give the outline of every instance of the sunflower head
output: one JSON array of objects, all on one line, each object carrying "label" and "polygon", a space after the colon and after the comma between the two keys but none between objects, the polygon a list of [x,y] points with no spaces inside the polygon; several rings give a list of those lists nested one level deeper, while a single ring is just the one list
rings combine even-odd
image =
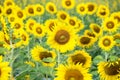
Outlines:
[{"label": "sunflower head", "polygon": [[7,6],[5,7],[10,6],[14,6],[15,5],[14,0],[5,0],[4,2],[4,6]]},{"label": "sunflower head", "polygon": [[75,4],[75,1],[73,0],[62,0],[62,7],[66,9],[70,9],[74,8]]},{"label": "sunflower head", "polygon": [[34,11],[35,8],[34,7],[36,6],[32,5],[28,5],[25,9],[25,11],[28,17],[29,16],[34,16],[35,14],[35,9]]},{"label": "sunflower head", "polygon": [[120,13],[119,12],[116,12],[112,13],[110,17],[117,21],[118,24],[120,24],[120,14],[119,16]]},{"label": "sunflower head", "polygon": [[22,21],[21,20],[17,21],[19,20],[15,20],[11,25],[12,25],[11,29],[12,28],[16,30],[18,30],[23,29],[24,25]]},{"label": "sunflower head", "polygon": [[78,26],[77,19],[77,17],[69,17],[68,22],[67,21],[68,25],[69,25],[75,28],[76,27]]},{"label": "sunflower head", "polygon": [[54,3],[50,2],[49,1],[46,5],[46,10],[51,14],[55,14],[57,11],[56,5]]},{"label": "sunflower head", "polygon": [[43,6],[39,4],[36,4],[35,7],[35,14],[38,15],[43,15],[45,11]]},{"label": "sunflower head", "polygon": [[81,15],[85,15],[87,11],[87,9],[86,5],[82,3],[83,4],[78,4],[76,8],[77,13],[79,13]]},{"label": "sunflower head", "polygon": [[4,15],[8,17],[9,16],[14,14],[14,7],[13,6],[9,6],[5,8],[4,11]]}]

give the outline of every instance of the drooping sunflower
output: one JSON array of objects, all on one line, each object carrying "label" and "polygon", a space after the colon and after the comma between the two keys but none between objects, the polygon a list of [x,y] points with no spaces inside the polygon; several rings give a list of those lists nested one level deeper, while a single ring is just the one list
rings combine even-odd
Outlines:
[{"label": "drooping sunflower", "polygon": [[78,39],[78,46],[82,47],[83,48],[88,48],[93,45],[95,41],[93,40],[95,39],[86,35],[84,35],[82,36]]},{"label": "drooping sunflower", "polygon": [[97,24],[93,23],[91,23],[90,26],[90,28],[94,34],[98,37],[102,35],[103,32],[101,27]]},{"label": "drooping sunflower", "polygon": [[33,28],[35,27],[36,21],[33,19],[31,19],[27,20],[27,21],[25,25],[27,26],[25,27],[27,32],[32,33],[33,33]]},{"label": "drooping sunflower", "polygon": [[35,9],[34,11],[35,7],[34,5],[29,5],[25,7],[25,11],[27,16],[35,16]]},{"label": "drooping sunflower", "polygon": [[66,9],[73,9],[75,5],[75,1],[73,0],[62,0],[62,7]]},{"label": "drooping sunflower", "polygon": [[5,7],[10,6],[15,6],[14,0],[5,0],[4,2],[4,6],[7,6]]},{"label": "drooping sunflower", "polygon": [[100,62],[98,65],[98,72],[100,76],[101,79],[104,80],[120,80],[119,75],[120,77],[120,61],[118,60],[115,61],[104,62]]},{"label": "drooping sunflower", "polygon": [[104,37],[100,38],[98,44],[100,48],[106,51],[108,51],[112,49],[113,46],[114,48],[115,42],[112,36],[102,36]]},{"label": "drooping sunflower", "polygon": [[69,14],[67,12],[63,11],[58,11],[57,14],[58,21],[59,20],[64,22],[68,20],[69,16]]},{"label": "drooping sunflower", "polygon": [[3,62],[3,60],[2,62],[3,58],[4,57],[0,56],[0,80],[8,80],[9,79],[11,70],[12,70],[9,66],[9,62]]},{"label": "drooping sunflower", "polygon": [[75,51],[73,55],[72,53],[68,58],[68,60],[67,60],[69,64],[82,64],[83,67],[88,68],[91,66],[91,56],[88,54],[90,53],[88,53],[83,50],[79,51]]},{"label": "drooping sunflower", "polygon": [[55,14],[57,11],[56,5],[52,2],[48,2],[46,5],[46,10],[51,14]]},{"label": "drooping sunflower", "polygon": [[100,5],[98,8],[97,12],[97,16],[101,18],[105,18],[109,16],[110,12],[108,7],[104,5]]},{"label": "drooping sunflower", "polygon": [[97,5],[94,3],[89,2],[86,4],[87,8],[87,14],[91,15],[95,13],[97,9]]},{"label": "drooping sunflower", "polygon": [[45,11],[43,6],[40,4],[36,4],[35,7],[35,15],[43,15]]},{"label": "drooping sunflower", "polygon": [[117,21],[117,22],[120,26],[120,14],[119,16],[120,12],[115,12],[113,13],[112,13],[110,17]]},{"label": "drooping sunflower", "polygon": [[88,70],[84,68],[83,68],[81,64],[80,65],[78,64],[75,65],[73,64],[66,65],[60,64],[57,69],[57,74],[56,72],[57,77],[53,80],[92,80],[92,75],[88,73]]},{"label": "drooping sunflower", "polygon": [[[53,51],[49,51],[44,48],[40,46],[35,46],[31,51],[32,58],[36,61],[40,62],[38,61],[43,62],[41,63],[45,66],[54,66],[55,64],[56,53]],[[46,59],[47,58],[51,58],[51,61],[49,62],[44,61],[44,59]]]},{"label": "drooping sunflower", "polygon": [[50,47],[55,49],[61,52],[65,52],[69,50],[73,50],[76,44],[77,33],[76,35],[74,28],[68,26],[62,23],[58,24],[57,23],[57,27],[56,25],[53,32],[49,34],[47,42],[50,46]]},{"label": "drooping sunflower", "polygon": [[45,29],[43,25],[41,24],[37,24],[39,23],[35,24],[34,28],[33,29],[33,35],[35,35],[37,37],[43,37],[45,34]]},{"label": "drooping sunflower", "polygon": [[110,32],[116,32],[116,31],[118,28],[117,20],[116,22],[115,20],[110,18],[106,18],[103,23],[103,27],[104,29],[103,30]]},{"label": "drooping sunflower", "polygon": [[87,8],[85,4],[83,3],[81,3],[77,5],[76,9],[77,13],[81,15],[85,15],[87,12]]},{"label": "drooping sunflower", "polygon": [[116,43],[115,45],[120,46],[120,41],[119,43],[120,37],[120,33],[116,33],[118,34],[113,35],[113,37]]}]

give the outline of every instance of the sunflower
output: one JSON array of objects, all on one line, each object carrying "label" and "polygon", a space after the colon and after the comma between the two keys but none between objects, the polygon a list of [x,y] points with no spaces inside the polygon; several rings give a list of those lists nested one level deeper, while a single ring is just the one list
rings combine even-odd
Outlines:
[{"label": "sunflower", "polygon": [[3,8],[0,4],[0,16],[4,15],[3,14]]},{"label": "sunflower", "polygon": [[115,42],[112,36],[102,36],[104,37],[100,38],[98,44],[100,48],[106,51],[108,51],[112,49],[113,46],[114,48]]},{"label": "sunflower", "polygon": [[8,18],[8,22],[11,24],[15,22],[17,20],[15,15],[10,15]]},{"label": "sunflower", "polygon": [[22,21],[21,20],[17,20],[17,19],[11,24],[11,28],[13,28],[15,30],[19,30],[24,28],[24,25]]},{"label": "sunflower", "polygon": [[81,3],[77,5],[76,9],[77,13],[81,15],[85,15],[87,12],[87,8],[85,4],[83,3]]},{"label": "sunflower", "polygon": [[84,47],[88,48],[93,45],[95,41],[93,40],[95,39],[86,35],[81,36],[78,40],[78,46],[83,47],[84,49]]},{"label": "sunflower", "polygon": [[91,57],[88,53],[83,50],[79,51],[75,51],[73,55],[72,53],[68,58],[68,63],[71,64],[79,64],[77,63],[82,64],[83,67],[88,68],[91,66]]},{"label": "sunflower", "polygon": [[75,1],[73,0],[62,0],[62,7],[66,9],[73,9],[75,5]]},{"label": "sunflower", "polygon": [[35,16],[35,9],[34,11],[35,7],[34,5],[27,5],[29,6],[25,7],[25,11],[28,17],[29,16]]},{"label": "sunflower", "polygon": [[53,32],[54,28],[57,24],[57,20],[55,19],[48,19],[48,21],[47,19],[45,23],[46,31],[49,35],[49,32]]},{"label": "sunflower", "polygon": [[43,25],[39,24],[35,24],[35,27],[33,29],[33,34],[37,37],[43,37],[45,35],[45,31],[43,30],[45,30]]},{"label": "sunflower", "polygon": [[89,37],[96,38],[96,36],[93,32],[89,30],[85,30],[84,32],[84,36],[85,35]]},{"label": "sunflower", "polygon": [[75,27],[76,31],[77,32],[82,31],[80,30],[84,29],[84,25],[82,21],[79,19],[77,19],[77,24],[79,24]]},{"label": "sunflower", "polygon": [[115,12],[113,13],[112,13],[110,17],[117,21],[117,22],[120,26],[120,14],[119,16],[120,12]]},{"label": "sunflower", "polygon": [[94,3],[89,2],[86,4],[87,8],[87,14],[91,15],[95,13],[97,9],[97,5]]},{"label": "sunflower", "polygon": [[40,4],[36,4],[35,7],[35,15],[43,15],[45,11],[43,6]]},{"label": "sunflower", "polygon": [[[53,51],[49,51],[44,48],[40,46],[35,46],[32,50],[31,48],[31,52],[32,58],[36,61],[38,61],[43,62],[41,63],[45,66],[54,66],[55,64],[56,53]],[[44,61],[44,59],[49,59],[47,58],[51,58],[51,61],[49,62]]]},{"label": "sunflower", "polygon": [[14,8],[15,10],[14,6],[7,6],[9,7],[5,7],[4,10],[4,15],[7,17],[11,15],[14,15]]},{"label": "sunflower", "polygon": [[103,23],[103,27],[104,29],[103,30],[110,32],[116,32],[116,31],[118,28],[117,21],[115,21],[115,20],[110,18],[106,18]]},{"label": "sunflower", "polygon": [[8,80],[9,79],[11,70],[12,70],[9,66],[9,62],[2,62],[3,58],[4,57],[0,56],[0,80]]},{"label": "sunflower", "polygon": [[98,8],[98,9],[97,13],[96,13],[98,17],[103,18],[104,18],[108,17],[110,12],[108,7],[103,5],[100,5]]},{"label": "sunflower", "polygon": [[34,21],[36,20],[30,19],[26,21],[28,22],[24,25],[27,27],[25,27],[27,32],[32,33],[33,33],[33,28],[34,28],[36,23],[38,22]]},{"label": "sunflower", "polygon": [[68,20],[69,16],[70,15],[66,12],[61,10],[62,11],[58,11],[57,14],[58,21],[59,20],[64,22]]},{"label": "sunflower", "polygon": [[77,17],[69,17],[69,18],[67,22],[68,25],[74,27],[74,28],[78,26],[77,19]]},{"label": "sunflower", "polygon": [[50,46],[50,47],[55,49],[61,52],[66,52],[68,50],[73,50],[76,44],[76,41],[75,41],[77,37],[77,35],[75,33],[74,28],[70,27],[66,26],[68,25],[62,24],[57,24],[57,27],[56,25],[53,32],[49,34],[47,42]]},{"label": "sunflower", "polygon": [[98,66],[98,73],[100,74],[100,78],[103,80],[120,80],[119,75],[120,77],[120,61],[117,60],[117,61],[101,62],[99,63]]},{"label": "sunflower", "polygon": [[116,43],[115,45],[120,46],[120,41],[119,43],[120,37],[120,33],[118,33],[113,36],[114,40]]},{"label": "sunflower", "polygon": [[78,64],[74,65],[72,64],[66,65],[60,64],[57,69],[57,74],[56,72],[57,77],[53,80],[92,80],[92,75],[88,73],[88,70],[84,68],[83,68],[81,64],[80,65]]},{"label": "sunflower", "polygon": [[98,24],[92,23],[90,24],[90,28],[94,34],[98,37],[102,35],[102,29]]},{"label": "sunflower", "polygon": [[14,0],[4,0],[4,5],[5,7],[10,6],[15,6]]},{"label": "sunflower", "polygon": [[51,14],[55,14],[57,11],[56,5],[54,3],[50,2],[49,1],[46,5],[46,10]]}]

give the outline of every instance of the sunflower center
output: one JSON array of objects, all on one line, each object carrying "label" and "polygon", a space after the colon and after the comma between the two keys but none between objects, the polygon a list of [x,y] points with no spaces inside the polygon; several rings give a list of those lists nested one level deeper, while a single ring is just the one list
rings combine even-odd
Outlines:
[{"label": "sunflower center", "polygon": [[80,7],[80,11],[84,11],[86,9],[84,7]]},{"label": "sunflower center", "polygon": [[30,14],[33,14],[34,12],[33,8],[29,8],[28,11]]},{"label": "sunflower center", "polygon": [[110,40],[106,38],[106,39],[103,40],[103,44],[104,46],[108,46],[112,43],[111,42]]},{"label": "sunflower center", "polygon": [[95,34],[90,32],[88,32],[87,35],[91,37],[95,37]]},{"label": "sunflower center", "polygon": [[100,32],[100,28],[96,26],[93,27],[95,28],[93,28],[96,33],[99,33]]},{"label": "sunflower center", "polygon": [[42,33],[42,29],[39,27],[37,27],[36,30],[37,33],[40,34]]},{"label": "sunflower center", "polygon": [[13,4],[11,2],[7,2],[7,6],[9,6]]},{"label": "sunflower center", "polygon": [[118,22],[120,22],[120,17],[119,16],[115,16],[114,19],[117,19]]},{"label": "sunflower center", "polygon": [[81,54],[77,54],[73,56],[72,57],[72,61],[75,63],[73,64],[82,63],[82,65],[84,65],[86,61],[86,58]]},{"label": "sunflower center", "polygon": [[15,29],[18,29],[22,26],[18,23],[15,24]]},{"label": "sunflower center", "polygon": [[23,16],[23,14],[20,10],[18,13],[17,11],[17,16],[20,18],[24,17]]},{"label": "sunflower center", "polygon": [[66,19],[66,15],[65,14],[61,14],[60,16],[64,21]]},{"label": "sunflower center", "polygon": [[105,13],[106,9],[101,9],[100,14],[104,16],[105,14],[106,16],[106,11]]},{"label": "sunflower center", "polygon": [[49,52],[43,51],[45,52],[40,52],[39,58],[42,60],[45,58],[52,57],[52,54]]},{"label": "sunflower center", "polygon": [[1,15],[2,11],[0,8],[0,13]]},{"label": "sunflower center", "polygon": [[49,8],[50,11],[54,11],[54,7],[50,5]]},{"label": "sunflower center", "polygon": [[75,69],[70,69],[66,71],[65,75],[64,79],[65,77],[65,80],[84,80],[84,78],[80,71],[79,71]]},{"label": "sunflower center", "polygon": [[70,19],[69,22],[73,27],[75,24],[76,24],[74,20]]},{"label": "sunflower center", "polygon": [[94,9],[94,5],[88,5],[88,11],[93,11]]},{"label": "sunflower center", "polygon": [[12,22],[16,19],[14,17],[10,17],[10,21]]},{"label": "sunflower center", "polygon": [[27,36],[23,35],[21,36],[23,41],[26,41],[26,37]]},{"label": "sunflower center", "polygon": [[6,12],[9,16],[12,12],[12,9],[9,8]]},{"label": "sunflower center", "polygon": [[37,7],[37,11],[40,12],[41,12],[41,7]]},{"label": "sunflower center", "polygon": [[89,44],[91,39],[88,37],[82,37],[80,40],[81,43],[84,44]]},{"label": "sunflower center", "polygon": [[54,26],[54,22],[53,22],[49,24],[49,27],[50,31],[53,31],[55,24]]},{"label": "sunflower center", "polygon": [[32,28],[34,25],[34,23],[30,23],[29,25],[29,29],[32,30]]},{"label": "sunflower center", "polygon": [[109,75],[116,75],[120,73],[117,71],[120,71],[119,68],[120,68],[120,64],[115,63],[112,65],[113,64],[109,65],[109,64],[104,67],[105,73]]},{"label": "sunflower center", "polygon": [[68,42],[70,38],[70,34],[65,30],[60,30],[56,33],[55,37],[55,41],[60,44],[62,45],[67,43]]},{"label": "sunflower center", "polygon": [[64,3],[68,6],[72,5],[71,4],[71,1],[68,0]]},{"label": "sunflower center", "polygon": [[107,28],[111,29],[114,28],[114,23],[111,21],[110,21],[106,24]]}]

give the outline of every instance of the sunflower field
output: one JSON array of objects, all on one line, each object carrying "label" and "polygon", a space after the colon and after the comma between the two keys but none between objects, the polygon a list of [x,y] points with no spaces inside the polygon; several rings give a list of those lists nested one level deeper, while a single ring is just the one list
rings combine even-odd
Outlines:
[{"label": "sunflower field", "polygon": [[120,0],[0,0],[0,80],[120,80]]}]

